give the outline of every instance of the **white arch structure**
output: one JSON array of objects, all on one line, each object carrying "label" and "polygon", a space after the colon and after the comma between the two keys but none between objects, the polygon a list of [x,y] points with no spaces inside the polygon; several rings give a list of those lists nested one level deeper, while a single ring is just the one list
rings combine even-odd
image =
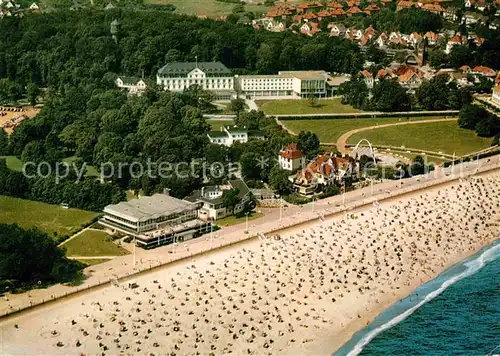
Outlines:
[{"label": "white arch structure", "polygon": [[366,142],[368,145],[370,149],[372,158],[375,165],[377,165],[375,155],[373,148],[371,144],[368,140],[363,138],[357,143],[353,150],[353,155],[356,154],[357,154],[357,150],[358,150],[360,145],[362,142]]}]

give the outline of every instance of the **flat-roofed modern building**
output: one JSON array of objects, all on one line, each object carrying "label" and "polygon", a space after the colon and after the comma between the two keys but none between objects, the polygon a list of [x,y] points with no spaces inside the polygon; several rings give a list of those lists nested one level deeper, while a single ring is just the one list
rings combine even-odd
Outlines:
[{"label": "flat-roofed modern building", "polygon": [[185,241],[198,236],[206,232],[210,231],[210,222],[206,222],[198,219],[198,214],[201,204],[178,199],[165,194],[155,194],[155,195],[132,200],[127,202],[123,202],[113,205],[109,205],[104,208],[104,215],[98,222],[107,227],[127,234],[135,237],[137,246],[145,248],[149,248],[171,243],[175,241]]},{"label": "flat-roofed modern building", "polygon": [[167,90],[175,92],[180,92],[195,84],[206,90],[213,92],[217,100],[230,100],[234,94],[234,78],[228,68],[220,62],[173,62],[167,64],[158,70],[157,77],[157,84]]},{"label": "flat-roofed modern building", "polygon": [[235,89],[237,93],[247,99],[262,98],[307,98],[311,96],[320,97],[327,97],[333,94],[341,83],[347,80],[346,76],[332,76],[324,71],[282,71],[275,75],[249,75],[235,76]]}]

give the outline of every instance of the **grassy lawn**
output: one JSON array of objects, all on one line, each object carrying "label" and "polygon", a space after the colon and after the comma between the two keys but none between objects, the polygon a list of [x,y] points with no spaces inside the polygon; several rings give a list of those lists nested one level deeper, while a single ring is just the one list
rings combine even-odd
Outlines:
[{"label": "grassy lawn", "polygon": [[381,145],[403,146],[410,148],[420,149],[451,154],[455,152],[457,156],[477,151],[487,147],[492,143],[492,138],[483,138],[476,136],[474,131],[460,128],[456,122],[439,122],[433,123],[416,124],[409,126],[399,126],[376,129],[362,132],[354,135],[349,138],[349,143],[353,144],[357,142],[362,138],[368,139],[372,144]]},{"label": "grassy lawn", "polygon": [[[130,254],[127,250],[119,246],[113,242],[107,233],[99,230],[87,230],[61,246],[67,249],[66,256],[120,256]],[[84,261],[87,263],[88,259]]]},{"label": "grassy lawn", "polygon": [[8,168],[15,171],[22,171],[23,163],[21,160],[14,156],[0,156],[0,159],[4,159],[6,160],[7,168]]},{"label": "grassy lawn", "polygon": [[220,131],[222,126],[228,126],[233,125],[233,120],[210,120],[210,119],[206,121],[211,125],[212,129],[212,131]]},{"label": "grassy lawn", "polygon": [[[145,4],[173,4],[176,8],[175,13],[179,14],[198,15],[205,15],[212,18],[222,15],[227,15],[231,14],[233,7],[237,4],[221,2],[214,0],[146,0]],[[247,12],[265,13],[267,11],[267,7],[262,4],[246,4],[244,7]]]},{"label": "grassy lawn", "polygon": [[367,118],[345,119],[334,119],[336,118],[320,120],[282,120],[286,127],[297,134],[301,131],[310,131],[316,133],[322,143],[335,143],[340,136],[348,131],[360,128],[378,125],[387,124],[410,121],[432,119],[436,119],[436,117],[416,117],[412,118]]},{"label": "grassy lawn", "polygon": [[[88,164],[87,163],[86,168],[85,176],[92,177],[99,177],[100,175],[96,167],[95,167]],[[76,157],[75,156],[71,156],[71,157],[64,158],[62,161],[67,163],[70,164],[74,161],[75,161]]]},{"label": "grassy lawn", "polygon": [[59,235],[72,235],[81,229],[81,225],[89,222],[98,215],[97,213],[75,209],[65,209],[59,206],[4,196],[0,196],[0,222],[10,224],[15,223],[24,228],[36,227],[52,235],[56,233]]},{"label": "grassy lawn", "polygon": [[[217,220],[215,224],[221,227],[233,225],[241,223],[245,223],[245,216],[238,218],[233,215]],[[255,220],[265,215],[262,213],[253,212],[252,214],[248,216],[248,221]]]},{"label": "grassy lawn", "polygon": [[296,115],[305,114],[315,114],[338,113],[352,113],[361,112],[361,111],[350,106],[342,104],[340,98],[335,98],[331,99],[321,99],[317,101],[318,105],[312,108],[308,100],[257,100],[256,102],[260,109],[269,115],[292,114]]}]

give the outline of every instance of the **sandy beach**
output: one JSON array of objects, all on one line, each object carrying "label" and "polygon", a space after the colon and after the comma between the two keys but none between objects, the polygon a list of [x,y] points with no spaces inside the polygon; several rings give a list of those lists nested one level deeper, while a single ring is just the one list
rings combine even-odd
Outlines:
[{"label": "sandy beach", "polygon": [[397,201],[386,202],[297,228],[289,229],[278,236],[256,239],[175,264],[122,283],[111,284],[105,288],[17,315],[1,322],[0,354],[29,354],[177,354],[331,354],[378,313],[448,267],[497,239],[500,217],[500,176],[497,172],[406,195]]}]

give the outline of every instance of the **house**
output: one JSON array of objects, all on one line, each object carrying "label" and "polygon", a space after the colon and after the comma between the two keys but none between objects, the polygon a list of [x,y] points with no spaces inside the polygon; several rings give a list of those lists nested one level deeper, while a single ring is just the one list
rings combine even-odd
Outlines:
[{"label": "house", "polygon": [[417,88],[421,85],[422,81],[421,77],[415,72],[410,70],[407,71],[407,72],[402,75],[398,77],[398,83],[402,86],[411,90]]},{"label": "house", "polygon": [[458,9],[459,8],[452,6],[448,6],[445,9],[445,13],[444,11],[443,16],[446,20],[451,21],[453,22],[458,20],[458,15],[457,17]]},{"label": "house", "polygon": [[203,221],[215,221],[230,215],[232,215],[232,211],[227,209],[224,205],[223,198],[224,191],[234,189],[238,189],[238,197],[240,201],[234,208],[234,212],[237,213],[243,209],[245,204],[250,198],[250,190],[244,181],[240,179],[234,179],[224,185],[206,186],[194,191],[187,197],[183,200],[191,202],[200,206],[198,213],[198,218]]},{"label": "house", "polygon": [[359,163],[353,158],[349,156],[339,157],[333,154],[326,153],[317,157],[312,161],[303,169],[297,172],[296,175],[291,177],[295,188],[300,194],[307,195],[312,194],[323,186],[327,186],[341,181],[341,180],[349,175],[359,172]]},{"label": "house", "polygon": [[371,89],[373,88],[374,84],[374,79],[372,73],[365,69],[366,70],[361,71],[360,73],[368,88]]},{"label": "house", "polygon": [[198,217],[201,204],[190,202],[172,197],[168,194],[154,194],[154,195],[106,206],[103,211],[104,215],[99,221],[100,224],[115,231],[119,231],[135,238],[136,245],[147,249],[171,243],[175,241],[187,241],[211,230],[211,223],[199,219]]},{"label": "house", "polygon": [[346,12],[347,15],[349,16],[362,14],[363,12],[356,6],[352,6],[354,7],[350,7]]},{"label": "house", "polygon": [[119,76],[115,81],[116,85],[120,88],[125,89],[130,93],[128,94],[136,94],[140,95],[141,94],[147,89],[147,85],[144,79],[139,78],[135,77],[125,76]]},{"label": "house", "polygon": [[461,35],[460,33],[456,33],[447,43],[446,46],[445,53],[448,54],[450,53],[452,48],[457,45],[464,45],[468,42],[466,37]]},{"label": "house", "polygon": [[423,36],[416,32],[413,32],[409,37],[409,41],[415,46],[421,39],[422,41]]},{"label": "house", "polygon": [[369,14],[375,13],[380,11],[380,8],[375,4],[373,3],[369,5],[363,10]]},{"label": "house", "polygon": [[379,47],[380,48],[385,48],[386,46],[387,40],[388,42],[388,37],[386,33],[384,32],[380,34],[375,42]]},{"label": "house", "polygon": [[496,72],[492,69],[488,67],[479,65],[480,66],[475,66],[472,70],[472,74],[480,75],[484,77],[488,77],[492,78],[496,76]]},{"label": "house", "polygon": [[332,11],[331,12],[332,17],[338,17],[346,15],[346,12],[341,8],[337,8]]},{"label": "house", "polygon": [[500,107],[500,85],[496,85],[498,86],[493,87],[492,92],[492,103],[495,105]]},{"label": "house", "polygon": [[319,28],[319,24],[315,22],[305,22],[300,28],[300,33],[310,36],[316,35],[314,34],[321,32],[321,29]]},{"label": "house", "polygon": [[424,38],[426,38],[429,45],[432,45],[430,46],[437,44],[437,43],[439,39],[439,35],[431,31],[427,31],[429,32],[425,33]]},{"label": "house", "polygon": [[472,73],[472,68],[471,70],[470,66],[464,65],[462,66],[458,69],[464,73],[468,74]]},{"label": "house", "polygon": [[222,126],[220,131],[210,131],[207,135],[211,143],[213,143],[230,147],[236,142],[245,143],[252,139],[264,140],[265,137],[262,131],[256,130],[248,130],[245,128],[239,128],[235,125],[233,126]]},{"label": "house", "polygon": [[279,153],[278,158],[278,162],[281,168],[285,170],[294,171],[300,168],[303,168],[305,164],[305,157],[302,151],[298,147],[296,143],[291,143],[282,149]]},{"label": "house", "polygon": [[416,3],[415,3],[411,1],[406,1],[402,0],[404,1],[399,1],[397,4],[396,10],[399,11],[403,9],[408,8],[415,7]]},{"label": "house", "polygon": [[34,11],[39,11],[40,8],[39,7],[34,1],[29,7],[29,10]]},{"label": "house", "polygon": [[371,39],[376,33],[376,31],[371,25],[365,30],[364,35],[369,37]]},{"label": "house", "polygon": [[338,37],[345,36],[346,31],[346,27],[342,24],[330,23],[328,26],[329,29],[330,27],[330,36]]},{"label": "house", "polygon": [[444,7],[438,4],[431,4],[427,3],[429,4],[424,4],[422,7],[422,9],[436,14],[442,14],[446,11]]},{"label": "house", "polygon": [[395,78],[396,76],[391,70],[382,68],[377,72],[376,79],[377,81],[382,80],[389,80]]}]

